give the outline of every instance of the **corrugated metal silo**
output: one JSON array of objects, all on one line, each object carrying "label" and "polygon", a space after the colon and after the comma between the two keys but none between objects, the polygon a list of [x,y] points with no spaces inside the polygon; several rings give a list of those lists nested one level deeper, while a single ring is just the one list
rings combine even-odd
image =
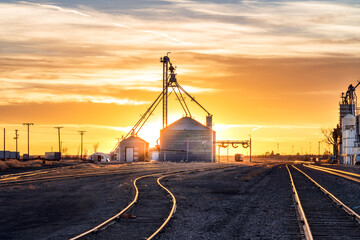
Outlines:
[{"label": "corrugated metal silo", "polygon": [[[216,133],[209,127],[203,125],[190,117],[183,117],[160,131],[160,161],[173,161],[177,162],[184,161],[215,162],[215,154],[216,148],[214,143],[216,140]],[[210,121],[208,121],[208,125],[210,125]]]}]

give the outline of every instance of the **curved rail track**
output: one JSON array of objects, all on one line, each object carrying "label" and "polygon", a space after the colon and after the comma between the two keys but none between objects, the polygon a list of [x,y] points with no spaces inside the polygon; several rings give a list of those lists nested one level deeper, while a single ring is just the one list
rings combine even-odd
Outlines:
[{"label": "curved rail track", "polygon": [[137,185],[137,181],[144,178],[149,177],[155,175],[153,174],[149,175],[147,175],[141,176],[135,179],[133,183],[133,185],[135,189],[135,195],[133,201],[130,203],[123,209],[118,213],[112,217],[108,219],[102,223],[91,229],[72,238],[69,240],[74,240],[82,238],[89,235],[90,234],[95,233],[105,228],[111,224],[115,222],[114,221],[119,219],[122,215],[123,214],[128,210],[135,204],[136,204],[139,196],[139,190]]},{"label": "curved rail track", "polygon": [[307,239],[360,239],[360,216],[343,203],[304,172],[294,166],[292,171],[288,169],[291,181],[293,186],[295,198],[298,205],[299,212],[302,221],[304,225],[305,237]]},{"label": "curved rail track", "polygon": [[[193,173],[218,170],[230,167],[228,166],[222,166],[220,167],[216,167],[196,169],[187,169],[180,171],[176,171],[165,173],[166,174],[159,177],[158,176],[163,173],[157,173],[141,176],[135,179],[133,183],[135,190],[134,200],[118,213],[95,227],[70,239],[70,240],[83,239],[96,239],[99,237],[106,239],[121,235],[120,239],[153,239],[169,222],[176,210],[176,199],[173,193],[160,182],[165,178],[175,175],[187,173]],[[114,228],[108,228],[107,231],[100,231],[115,223],[116,222],[120,223]],[[169,195],[171,199],[169,202]]]}]

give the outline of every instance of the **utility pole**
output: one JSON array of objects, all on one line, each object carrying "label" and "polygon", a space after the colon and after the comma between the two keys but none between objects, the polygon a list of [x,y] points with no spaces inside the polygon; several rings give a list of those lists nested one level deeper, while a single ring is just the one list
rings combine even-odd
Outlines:
[{"label": "utility pole", "polygon": [[320,159],[320,146],[321,142],[319,140],[318,145],[319,143],[318,148],[318,153]]},{"label": "utility pole", "polygon": [[61,146],[60,133],[60,129],[64,127],[62,126],[56,126],[58,127],[53,127],[57,129],[58,129],[58,141],[59,147],[60,159],[61,157]]},{"label": "utility pole", "polygon": [[5,136],[6,132],[5,131],[5,127],[4,130],[4,149],[3,153],[4,157],[4,161],[6,161],[6,147],[5,143],[6,139]]},{"label": "utility pole", "polygon": [[249,145],[250,148],[250,164],[252,160],[252,143],[251,134],[250,136],[250,142],[249,140],[250,144],[249,143],[250,147]]},{"label": "utility pole", "polygon": [[86,131],[77,131],[80,133],[81,137],[81,161],[83,157],[83,155],[82,157],[83,151],[83,136]]},{"label": "utility pole", "polygon": [[228,144],[227,149],[227,162],[229,162],[229,150],[230,146]]},{"label": "utility pole", "polygon": [[30,158],[29,147],[29,127],[32,125],[34,125],[34,123],[24,123],[22,124],[27,126],[28,136],[28,159],[27,160],[31,159]]},{"label": "utility pole", "polygon": [[18,159],[18,152],[17,154],[18,150],[18,140],[19,134],[16,132],[18,132],[17,128],[15,131],[15,135],[14,139],[16,140],[16,159]]}]

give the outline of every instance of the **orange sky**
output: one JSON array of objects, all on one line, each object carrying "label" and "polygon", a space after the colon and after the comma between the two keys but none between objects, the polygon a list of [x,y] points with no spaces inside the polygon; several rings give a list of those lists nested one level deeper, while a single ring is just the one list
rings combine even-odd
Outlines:
[{"label": "orange sky", "polygon": [[[265,2],[259,1],[246,1],[222,3],[215,1],[146,1],[142,5],[126,1],[116,4],[106,1],[101,7],[92,1],[83,1],[68,2],[54,1],[50,4],[44,1],[30,2],[0,2],[0,19],[2,23],[0,39],[0,81],[2,86],[0,98],[0,127],[6,128],[7,149],[15,150],[14,130],[19,129],[19,148],[22,154],[26,149],[26,129],[22,122],[35,122],[31,129],[31,153],[42,154],[46,151],[57,150],[57,131],[54,126],[64,126],[62,133],[63,146],[68,148],[70,154],[77,154],[80,142],[79,130],[85,130],[85,148],[91,153],[95,143],[100,142],[98,151],[109,152],[116,142],[116,138],[125,134],[161,91],[162,66],[158,59],[170,51],[170,59],[177,67],[178,81],[188,91],[213,115],[218,139],[245,139],[252,135],[255,154],[276,151],[278,142],[280,153],[291,153],[294,144],[294,152],[310,152],[310,141],[313,153],[317,153],[318,141],[322,140],[320,127],[334,127],[338,120],[338,104],[340,94],[359,79],[360,33],[360,6],[353,1],[340,4],[333,1],[310,2],[282,1]],[[161,113],[159,108],[139,135],[153,144],[158,137],[161,124]],[[183,115],[173,95],[170,99],[170,120],[174,121]],[[206,114],[194,105],[190,105],[197,121],[204,123]],[[230,152],[246,153],[247,151],[239,148]],[[321,151],[325,150],[325,144],[321,145]]]}]

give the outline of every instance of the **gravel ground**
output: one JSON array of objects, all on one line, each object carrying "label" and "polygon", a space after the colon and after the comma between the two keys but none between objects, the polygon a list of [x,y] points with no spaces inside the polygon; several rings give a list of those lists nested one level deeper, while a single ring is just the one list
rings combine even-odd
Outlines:
[{"label": "gravel ground", "polygon": [[123,208],[132,197],[132,184],[127,177],[111,176],[104,177],[95,177],[36,184],[30,184],[19,187],[1,189],[0,194],[0,212],[2,217],[0,219],[0,239],[32,239],[61,239],[68,238],[88,229],[98,222],[105,219],[117,210]]},{"label": "gravel ground", "polygon": [[320,166],[325,167],[337,169],[344,171],[346,171],[354,173],[360,174],[360,165],[354,165],[356,166],[348,165],[322,165]]},{"label": "gravel ground", "polygon": [[[108,218],[114,215],[127,205],[133,198],[134,191],[132,181],[136,177],[152,172],[195,169],[187,173],[180,173],[173,177],[167,178],[161,181],[175,194],[178,202],[177,211],[173,218],[158,237],[160,239],[300,239],[299,229],[292,198],[291,188],[288,174],[284,165],[273,164],[209,164],[193,163],[175,164],[171,163],[153,164],[135,164],[116,166],[97,167],[86,165],[63,171],[82,171],[93,172],[110,170],[108,175],[64,179],[53,181],[29,183],[5,187],[0,185],[0,239],[67,239],[83,232],[97,225]],[[202,172],[195,170],[200,168],[221,167],[229,168]],[[117,222],[111,228],[116,227]]]},{"label": "gravel ground", "polygon": [[[302,170],[326,189],[335,196],[341,201],[353,210],[359,214],[360,214],[360,184],[334,175],[307,168],[308,167],[298,167]],[[354,170],[351,172],[355,172],[358,170],[358,166],[336,166],[337,169],[346,170]]]},{"label": "gravel ground", "polygon": [[293,204],[291,187],[287,170],[283,165],[274,167],[244,167],[226,171],[189,176],[185,174],[168,180],[166,184],[175,195],[178,200],[177,211],[169,226],[159,235],[158,239],[300,239],[299,228]]}]

